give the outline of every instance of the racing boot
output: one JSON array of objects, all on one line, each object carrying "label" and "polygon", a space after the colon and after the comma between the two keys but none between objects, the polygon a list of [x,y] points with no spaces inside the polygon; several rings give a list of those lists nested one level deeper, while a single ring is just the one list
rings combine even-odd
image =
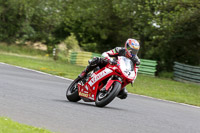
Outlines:
[{"label": "racing boot", "polygon": [[90,64],[89,64],[84,71],[82,71],[81,75],[80,73],[78,77],[82,79],[86,77],[89,72],[90,72],[92,68],[91,68]]},{"label": "racing boot", "polygon": [[82,71],[81,75],[80,73],[78,77],[82,79],[87,75],[86,71],[84,71],[86,70]]},{"label": "racing boot", "polygon": [[123,88],[119,93],[117,97],[121,99],[126,99],[128,95],[128,90],[127,92],[126,88]]},{"label": "racing boot", "polygon": [[94,57],[93,59],[88,61],[89,64],[86,68],[78,77],[82,79],[87,76],[87,74],[95,68],[96,68],[99,63],[100,63],[101,59],[102,58]]},{"label": "racing boot", "polygon": [[83,71],[81,72],[83,73],[79,74],[79,76],[78,77],[82,79],[86,77],[89,72],[87,68]]}]

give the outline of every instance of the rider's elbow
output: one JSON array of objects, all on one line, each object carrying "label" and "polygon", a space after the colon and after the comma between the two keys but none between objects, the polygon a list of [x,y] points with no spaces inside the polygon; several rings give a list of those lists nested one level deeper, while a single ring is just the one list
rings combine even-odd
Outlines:
[{"label": "rider's elbow", "polygon": [[101,56],[105,57],[109,57],[109,55],[105,52],[101,54],[103,55]]}]

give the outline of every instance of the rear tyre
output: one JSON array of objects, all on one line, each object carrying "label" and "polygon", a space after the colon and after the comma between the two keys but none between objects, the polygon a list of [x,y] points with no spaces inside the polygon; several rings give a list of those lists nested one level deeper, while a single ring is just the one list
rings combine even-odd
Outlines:
[{"label": "rear tyre", "polygon": [[116,82],[112,85],[110,86],[113,87],[108,89],[112,89],[111,90],[109,94],[107,94],[104,92],[99,92],[97,95],[96,101],[95,102],[96,106],[101,107],[103,107],[110,103],[118,94],[119,93],[121,88],[121,84],[118,82]]},{"label": "rear tyre", "polygon": [[80,100],[82,98],[79,97],[77,84],[79,84],[77,83],[81,80],[79,77],[73,81],[68,88],[66,92],[66,96],[69,101],[76,102]]}]

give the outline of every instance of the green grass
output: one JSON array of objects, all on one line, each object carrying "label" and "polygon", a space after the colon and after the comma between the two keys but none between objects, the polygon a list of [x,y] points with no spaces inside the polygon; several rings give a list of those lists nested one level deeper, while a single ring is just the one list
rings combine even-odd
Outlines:
[{"label": "green grass", "polygon": [[39,50],[37,50],[30,47],[32,46],[23,45],[17,44],[19,45],[13,44],[11,44],[9,45],[5,43],[0,42],[0,52],[3,53],[1,52],[12,53],[18,54],[29,55],[39,56],[43,56],[47,55],[45,51]]},{"label": "green grass", "polygon": [[15,122],[9,119],[10,118],[0,117],[0,133],[51,133],[51,132],[45,129],[37,128],[30,126],[22,124],[20,124],[17,122]]},{"label": "green grass", "polygon": [[158,77],[163,78],[168,78],[173,79],[173,72],[169,72],[163,71],[165,72],[160,72],[158,76]]},{"label": "green grass", "polygon": [[77,66],[67,63],[67,60],[66,62],[60,61],[54,61],[53,59],[46,57],[34,58],[33,56],[32,58],[29,56],[24,56],[8,55],[4,53],[2,55],[0,52],[0,61],[6,63],[10,64],[24,67],[32,69],[41,71],[52,74],[69,78],[74,79],[75,79],[80,72],[85,68],[83,67]]},{"label": "green grass", "polygon": [[170,79],[159,78],[146,76],[144,75],[138,75],[138,76],[134,84],[134,87],[128,86],[128,91],[133,93],[143,95],[150,96],[156,98],[168,100],[177,102],[182,103],[190,104],[193,105],[200,106],[200,85],[189,83],[183,83],[174,81]]}]

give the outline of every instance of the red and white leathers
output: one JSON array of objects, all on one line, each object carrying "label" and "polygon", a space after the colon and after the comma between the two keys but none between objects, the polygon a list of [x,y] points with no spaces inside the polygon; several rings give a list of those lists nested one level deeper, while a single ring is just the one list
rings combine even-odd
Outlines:
[{"label": "red and white leathers", "polygon": [[105,52],[102,54],[103,58],[99,57],[94,57],[91,61],[90,59],[89,64],[86,68],[79,76],[79,77],[83,78],[86,74],[87,76],[87,73],[91,71],[98,66],[101,68],[106,66],[108,62],[109,63],[115,63],[115,61],[110,57],[114,57],[116,60],[118,56],[124,56],[132,60],[133,64],[140,65],[140,60],[137,56],[137,55],[130,57],[127,53],[125,49],[126,48],[121,47],[117,47],[109,51]]},{"label": "red and white leathers", "polygon": [[108,59],[111,59],[112,60],[111,56],[112,57],[118,58],[116,57],[119,56],[124,56],[132,60],[134,64],[139,65],[140,65],[140,60],[137,55],[133,56],[131,56],[128,54],[127,53],[125,49],[126,48],[121,47],[117,47],[109,51],[103,53],[102,56]]}]

